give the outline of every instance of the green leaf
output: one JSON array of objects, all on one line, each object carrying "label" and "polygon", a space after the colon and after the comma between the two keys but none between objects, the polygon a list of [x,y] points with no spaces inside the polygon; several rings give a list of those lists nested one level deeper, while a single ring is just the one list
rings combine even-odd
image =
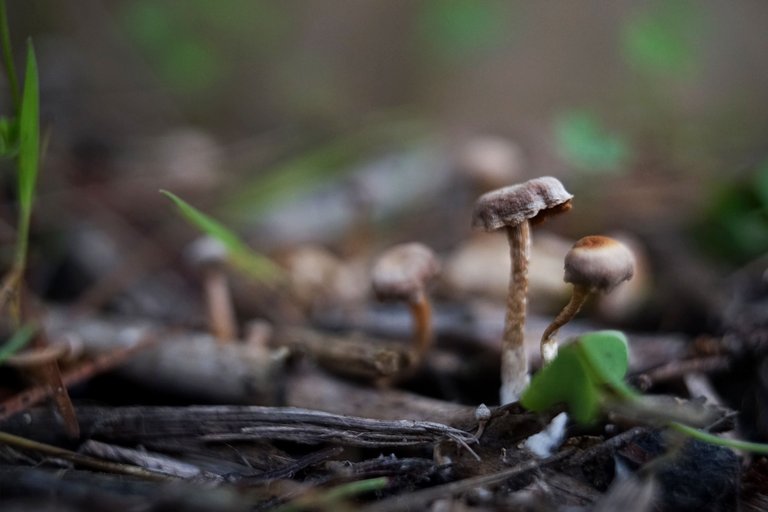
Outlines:
[{"label": "green leaf", "polygon": [[597,387],[590,377],[588,371],[579,355],[579,351],[577,342],[561,348],[555,359],[534,376],[529,386],[521,397],[521,404],[526,408],[533,411],[543,411],[551,408],[560,403],[567,404],[569,411],[576,421],[583,423],[591,423],[597,415],[599,404],[599,393]]},{"label": "green leaf", "polygon": [[206,234],[216,239],[227,248],[231,261],[240,269],[259,281],[270,282],[282,276],[282,270],[267,257],[252,250],[233,232],[216,220],[200,211],[171,192],[161,190],[160,192],[173,201],[184,218],[201,231]]},{"label": "green leaf", "polygon": [[18,156],[18,124],[15,119],[3,116],[0,119],[0,158],[12,158]]},{"label": "green leaf", "polygon": [[38,327],[30,324],[27,324],[15,331],[13,335],[4,345],[0,347],[0,364],[9,357],[13,355],[27,345],[34,335]]},{"label": "green leaf", "polygon": [[19,142],[18,167],[18,194],[20,206],[18,237],[16,252],[16,265],[23,268],[26,258],[30,218],[33,205],[39,165],[40,143],[39,116],[39,99],[38,70],[33,45],[30,39],[28,43],[25,79],[19,115]]},{"label": "green leaf", "polygon": [[631,399],[636,395],[622,382],[628,368],[628,354],[626,337],[620,331],[599,331],[583,335],[573,342],[561,348],[556,358],[536,374],[521,398],[521,404],[529,410],[538,411],[546,410],[560,403],[566,404],[573,418],[578,422],[587,424],[596,420],[603,394],[609,390],[618,394],[623,398]]}]

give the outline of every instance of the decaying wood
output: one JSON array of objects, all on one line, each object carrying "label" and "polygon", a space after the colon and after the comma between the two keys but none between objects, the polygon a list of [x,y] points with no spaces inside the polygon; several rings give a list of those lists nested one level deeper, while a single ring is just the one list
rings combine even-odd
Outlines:
[{"label": "decaying wood", "polygon": [[395,389],[375,389],[336,379],[318,372],[303,371],[288,375],[286,389],[286,404],[296,407],[322,410],[337,414],[387,420],[407,419],[436,422],[460,428],[467,428],[475,423],[474,416],[475,407],[468,406],[431,398]]},{"label": "decaying wood", "polygon": [[[426,446],[445,440],[452,440],[462,443],[473,443],[475,439],[471,433],[434,422],[399,420],[389,421],[351,417],[304,409],[250,406],[137,407],[108,408],[85,406],[77,409],[84,435],[115,442],[149,443],[166,438],[194,437],[204,441],[258,440],[288,440],[304,444],[339,443],[357,446]],[[32,435],[44,432],[45,427],[51,420],[49,412],[36,408],[24,418],[18,418],[3,425],[8,432],[25,431]]]},{"label": "decaying wood", "polygon": [[[143,385],[194,397],[198,400],[222,403],[244,403],[275,404],[280,393],[281,375],[285,351],[273,352],[257,345],[245,344],[230,344],[222,347],[211,335],[197,332],[180,331],[166,336],[157,345],[139,354],[117,369],[118,373]],[[51,331],[61,335],[70,334],[82,340],[86,353],[96,356],[115,349],[134,346],[149,333],[156,330],[156,326],[149,322],[83,317],[73,318],[61,312],[49,315],[46,324]]]},{"label": "decaying wood", "polygon": [[245,512],[253,509],[251,499],[234,490],[223,487],[215,488],[182,481],[174,481],[160,484],[133,477],[78,469],[68,469],[64,471],[58,468],[10,466],[0,466],[0,494],[2,498],[4,511],[48,510],[87,510],[91,512],[112,512],[118,510],[172,510],[180,512]]},{"label": "decaying wood", "polygon": [[[450,344],[462,349],[482,349],[498,352],[503,329],[504,309],[496,304],[480,303],[458,306],[437,303],[433,315],[435,337],[445,346]],[[325,312],[319,321],[322,326],[335,330],[364,332],[390,339],[409,340],[412,329],[410,315],[400,309],[377,305],[368,308],[351,317],[335,311]],[[684,336],[673,334],[646,334],[629,332],[627,336],[629,341],[631,372],[641,372],[689,355],[689,342]],[[527,315],[525,337],[526,350],[532,368],[538,368],[540,364],[539,339],[552,318],[535,314]],[[560,332],[561,341],[592,331],[604,329],[605,327],[585,319],[578,319],[563,327]]]},{"label": "decaying wood", "polygon": [[260,418],[251,426],[241,428],[239,433],[210,434],[202,436],[203,441],[235,441],[264,439],[290,441],[305,444],[314,444],[326,442],[351,446],[372,447],[421,446],[434,444],[442,440],[451,440],[461,443],[472,443],[476,441],[473,435],[467,432],[436,423],[420,421],[404,420],[391,421],[336,415],[316,411],[283,409],[272,408],[268,418]]},{"label": "decaying wood", "polygon": [[80,448],[80,453],[108,461],[131,464],[161,474],[182,479],[203,482],[218,483],[223,481],[223,477],[202,470],[195,465],[180,461],[164,455],[131,449],[92,440],[88,440]]},{"label": "decaying wood", "polygon": [[78,465],[110,473],[115,473],[129,475],[152,480],[163,480],[171,477],[160,473],[141,468],[136,466],[105,461],[58,447],[17,436],[4,432],[0,432],[0,443],[7,444],[22,450],[36,452],[68,461]]},{"label": "decaying wood", "polygon": [[355,378],[374,380],[397,375],[414,366],[416,357],[411,347],[404,344],[381,340],[375,340],[361,336],[353,337],[325,334],[315,330],[294,327],[279,330],[274,337],[274,344],[287,347],[292,351],[304,354],[313,360],[320,366],[334,373]]},{"label": "decaying wood", "polygon": [[386,512],[402,510],[421,510],[431,502],[437,499],[456,495],[476,488],[497,485],[514,477],[518,477],[554,463],[562,461],[573,453],[573,450],[567,449],[544,460],[529,460],[509,469],[500,471],[493,474],[470,478],[432,487],[411,493],[400,495],[377,502],[361,509],[365,512]]}]

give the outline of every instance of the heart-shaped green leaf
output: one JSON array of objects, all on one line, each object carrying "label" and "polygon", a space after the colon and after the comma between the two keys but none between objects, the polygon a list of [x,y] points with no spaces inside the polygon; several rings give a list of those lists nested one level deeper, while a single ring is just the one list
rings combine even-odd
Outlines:
[{"label": "heart-shaped green leaf", "polygon": [[597,416],[602,395],[607,387],[627,399],[635,394],[622,381],[628,369],[628,354],[626,337],[619,331],[600,331],[581,336],[572,343],[561,348],[556,359],[536,374],[521,398],[521,404],[529,410],[540,411],[548,409],[559,403],[566,404],[573,418],[579,423],[591,423]]}]

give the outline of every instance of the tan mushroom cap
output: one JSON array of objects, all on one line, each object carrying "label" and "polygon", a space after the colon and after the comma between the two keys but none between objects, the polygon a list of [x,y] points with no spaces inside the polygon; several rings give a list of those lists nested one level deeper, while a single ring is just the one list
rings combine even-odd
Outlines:
[{"label": "tan mushroom cap", "polygon": [[32,367],[56,361],[66,356],[70,350],[69,346],[65,344],[57,344],[31,350],[21,352],[8,357],[5,361],[6,364],[13,367],[22,368]]},{"label": "tan mushroom cap", "polygon": [[228,257],[228,249],[221,241],[214,237],[205,235],[198,238],[191,243],[187,248],[185,252],[185,256],[190,265],[201,267],[212,265],[224,264]]},{"label": "tan mushroom cap", "polygon": [[560,181],[553,177],[540,177],[528,181],[489,192],[480,196],[476,202],[473,213],[472,226],[476,228],[481,228],[487,231],[493,231],[508,226],[518,225],[527,220],[537,222],[550,215],[570,210],[573,195],[567,192]]},{"label": "tan mushroom cap", "polygon": [[392,299],[409,300],[423,289],[426,283],[440,272],[440,265],[433,251],[428,247],[420,243],[415,242],[397,245],[384,252],[377,261],[372,270],[372,282],[374,291],[380,299]]},{"label": "tan mushroom cap", "polygon": [[635,261],[633,254],[625,245],[611,238],[603,236],[588,236],[578,240],[565,256],[565,273],[564,280],[569,283],[586,287],[592,290],[607,293],[621,283],[632,278],[634,273]]}]

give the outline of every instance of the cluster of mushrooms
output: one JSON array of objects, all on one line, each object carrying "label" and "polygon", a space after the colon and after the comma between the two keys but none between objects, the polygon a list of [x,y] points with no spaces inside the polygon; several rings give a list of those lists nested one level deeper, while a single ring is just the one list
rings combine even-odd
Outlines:
[{"label": "cluster of mushrooms", "polygon": [[[531,241],[531,227],[554,215],[571,210],[573,195],[567,192],[559,180],[552,177],[540,177],[518,184],[498,189],[482,195],[476,200],[472,221],[472,226],[487,231],[506,230],[510,248],[511,270],[502,345],[500,403],[505,404],[517,401],[529,382],[528,358],[525,350],[524,337],[527,304],[529,256]],[[542,364],[547,365],[557,354],[558,346],[556,336],[559,329],[574,317],[591,294],[608,292],[633,276],[635,262],[631,251],[617,240],[603,236],[587,236],[576,242],[565,257],[565,282],[572,284],[573,292],[569,302],[545,330],[541,339]],[[409,304],[415,326],[414,341],[416,364],[422,360],[431,342],[431,308],[425,290],[426,282],[439,272],[438,260],[429,248],[419,243],[408,243],[393,247],[381,255],[372,271],[373,287],[379,298],[404,300]]]}]

